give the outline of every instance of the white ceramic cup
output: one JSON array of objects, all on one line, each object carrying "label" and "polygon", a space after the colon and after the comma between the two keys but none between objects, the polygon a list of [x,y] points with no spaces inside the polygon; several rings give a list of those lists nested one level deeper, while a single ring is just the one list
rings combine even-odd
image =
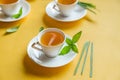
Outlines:
[{"label": "white ceramic cup", "polygon": [[17,0],[17,1],[12,3],[6,4],[0,4],[1,11],[6,15],[9,16],[11,16],[18,13],[20,9],[21,5],[20,6],[21,0]]},{"label": "white ceramic cup", "polygon": [[[62,47],[65,42],[65,38],[66,40],[64,32],[62,30],[55,28],[48,28],[42,31],[38,34],[37,39],[38,42],[32,44],[32,47],[38,50],[43,51],[44,54],[48,57],[56,57],[59,53]],[[41,38],[43,34],[47,33],[45,32],[49,32],[52,31],[60,33],[63,37],[63,41],[60,43],[56,45],[52,45],[48,46],[50,45],[45,45],[41,42]],[[37,45],[37,46],[36,47],[36,45]],[[41,47],[41,48],[40,49],[40,47]]]},{"label": "white ceramic cup", "polygon": [[54,0],[55,4],[53,7],[53,9],[57,11],[58,12],[60,12],[60,15],[64,16],[68,16],[72,15],[72,13],[74,9],[78,2],[78,0],[77,0],[74,2],[70,4],[63,4],[58,2],[58,0]]}]

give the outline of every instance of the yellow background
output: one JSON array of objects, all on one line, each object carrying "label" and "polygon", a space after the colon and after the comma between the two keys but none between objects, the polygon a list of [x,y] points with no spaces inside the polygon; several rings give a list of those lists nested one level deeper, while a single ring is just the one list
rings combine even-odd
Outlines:
[{"label": "yellow background", "polygon": [[[84,2],[89,2],[94,4],[97,6],[96,15],[88,11],[87,15],[82,19],[78,21],[65,23],[56,21],[48,17],[45,12],[45,8],[49,2],[53,1],[51,0],[28,0],[31,6],[31,11],[29,15],[23,19],[19,21],[8,23],[0,22],[0,80],[120,80],[120,0],[81,0]],[[44,28],[52,27],[56,27],[62,29],[64,32],[72,37],[75,33],[79,31],[83,31],[81,38],[78,43],[79,53],[71,63],[65,66],[58,68],[52,68],[54,69],[46,68],[42,67],[33,62],[27,55],[27,51],[26,51],[28,43],[33,37],[37,35],[41,26],[46,27]],[[94,43],[94,61],[93,66],[94,64],[93,73],[93,78],[89,78],[89,61],[90,53],[88,56],[83,75],[81,77],[80,73],[82,65],[80,65],[79,69],[76,76],[73,76],[73,73],[79,58],[83,45],[86,41],[90,41]],[[20,29],[16,32],[11,34],[5,35],[5,31],[9,28],[21,24]],[[82,62],[83,64],[83,59]]]}]

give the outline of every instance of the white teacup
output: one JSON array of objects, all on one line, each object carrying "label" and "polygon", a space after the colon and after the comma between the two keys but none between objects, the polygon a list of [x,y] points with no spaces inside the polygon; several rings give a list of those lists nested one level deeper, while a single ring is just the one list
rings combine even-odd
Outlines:
[{"label": "white teacup", "polygon": [[[38,42],[32,44],[32,47],[38,50],[43,51],[44,54],[49,57],[56,57],[58,55],[61,48],[65,42],[65,38],[66,40],[64,32],[59,29],[55,28],[48,28],[42,31],[38,34],[37,39]],[[37,45],[39,46],[36,46]],[[40,47],[42,48],[39,48]]]},{"label": "white teacup", "polygon": [[74,9],[78,2],[78,0],[53,0],[55,1],[55,5],[53,6],[53,10],[54,8],[57,12],[61,12],[59,13],[63,16],[70,16],[72,13]]},{"label": "white teacup", "polygon": [[0,0],[0,6],[1,10],[5,15],[10,16],[11,16],[18,13],[20,9],[21,5],[20,6],[21,0]]}]

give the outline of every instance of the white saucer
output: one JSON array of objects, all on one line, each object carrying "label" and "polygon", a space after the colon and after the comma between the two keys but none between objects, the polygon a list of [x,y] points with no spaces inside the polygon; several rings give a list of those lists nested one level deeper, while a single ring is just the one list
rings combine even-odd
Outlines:
[{"label": "white saucer", "polygon": [[61,16],[60,13],[53,9],[53,7],[55,3],[54,1],[50,3],[49,3],[46,8],[46,12],[48,16],[58,21],[67,22],[75,21],[80,19],[84,17],[86,15],[87,11],[87,10],[83,8],[78,5],[76,5],[76,7],[71,15],[72,16],[65,17]]},{"label": "white saucer", "polygon": [[[77,54],[71,50],[68,54],[64,55],[58,55],[58,56],[54,58],[50,58],[45,55],[42,51],[39,51],[31,47],[31,45],[35,42],[37,42],[37,38],[35,36],[29,43],[27,49],[28,56],[36,63],[41,66],[46,67],[52,68],[57,67],[63,66],[67,64],[73,60]],[[66,44],[65,42],[64,47]]]},{"label": "white saucer", "polygon": [[19,20],[23,18],[27,15],[28,15],[28,14],[30,11],[30,6],[28,2],[25,1],[21,3],[21,4],[23,8],[23,10],[22,8],[23,12],[21,16],[19,17],[21,18],[15,19],[11,17],[6,16],[4,13],[0,12],[0,21],[5,22],[11,22]]}]

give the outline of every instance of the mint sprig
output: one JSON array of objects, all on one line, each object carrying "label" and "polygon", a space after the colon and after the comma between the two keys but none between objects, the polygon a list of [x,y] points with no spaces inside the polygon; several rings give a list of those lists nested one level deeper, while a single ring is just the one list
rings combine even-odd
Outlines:
[{"label": "mint sprig", "polygon": [[13,15],[12,14],[12,18],[16,18],[15,19],[19,18],[22,14],[23,12],[22,7],[21,7],[18,13]]},{"label": "mint sprig", "polygon": [[97,13],[92,9],[96,9],[96,6],[91,3],[81,2],[79,0],[78,5],[79,5],[84,8],[94,13],[95,14]]},{"label": "mint sprig", "polygon": [[70,53],[68,52],[72,49],[74,52],[78,53],[78,49],[76,45],[76,43],[79,39],[81,37],[82,31],[78,32],[78,33],[74,35],[72,39],[68,38],[66,38],[66,43],[68,44],[61,49],[63,50],[61,50],[59,55],[64,55],[68,53]]}]

